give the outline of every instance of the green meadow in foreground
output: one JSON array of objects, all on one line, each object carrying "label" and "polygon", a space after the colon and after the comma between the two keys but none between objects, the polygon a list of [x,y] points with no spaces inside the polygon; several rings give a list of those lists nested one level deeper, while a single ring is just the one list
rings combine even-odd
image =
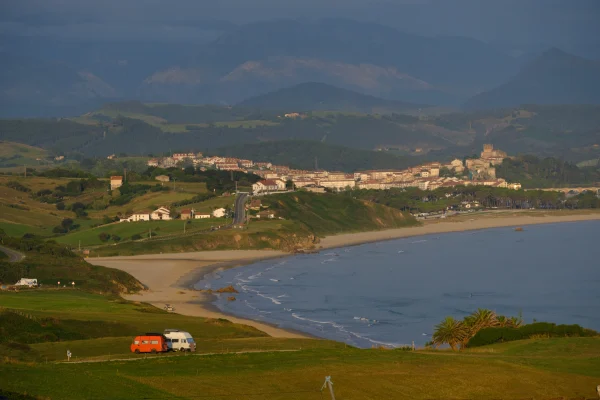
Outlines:
[{"label": "green meadow in foreground", "polygon": [[[219,320],[189,317],[168,313],[145,304],[128,302],[114,296],[103,296],[73,289],[0,293],[0,356],[0,387],[5,393],[26,394],[45,399],[205,399],[322,399],[328,396],[319,392],[325,376],[331,374],[337,399],[438,398],[593,398],[600,370],[600,338],[559,338],[522,340],[455,352],[440,350],[403,351],[399,350],[357,349],[326,340],[269,338],[255,329]],[[198,342],[197,354],[136,355],[129,352],[129,345],[134,334],[150,331],[161,331],[165,328],[188,329]],[[77,332],[86,338],[48,342],[38,333],[48,331],[72,334],[83,322],[86,326]],[[67,348],[73,353],[72,362],[64,362]]]}]

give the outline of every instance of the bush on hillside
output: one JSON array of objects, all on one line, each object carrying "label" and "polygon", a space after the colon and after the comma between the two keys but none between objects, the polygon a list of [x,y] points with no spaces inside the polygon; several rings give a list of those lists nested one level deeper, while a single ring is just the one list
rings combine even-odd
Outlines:
[{"label": "bush on hillside", "polygon": [[503,342],[527,339],[540,336],[549,337],[582,337],[597,336],[599,332],[584,328],[578,325],[557,325],[553,323],[540,322],[526,325],[517,328],[510,328],[506,327],[498,328],[486,328],[482,329],[469,340],[466,347],[478,347]]},{"label": "bush on hillside", "polygon": [[32,191],[29,188],[16,181],[10,181],[6,183],[7,188],[8,187],[26,193]]}]

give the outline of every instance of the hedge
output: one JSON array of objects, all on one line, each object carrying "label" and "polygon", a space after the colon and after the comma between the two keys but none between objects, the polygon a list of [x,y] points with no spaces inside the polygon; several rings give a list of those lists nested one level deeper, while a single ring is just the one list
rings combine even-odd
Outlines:
[{"label": "hedge", "polygon": [[589,329],[583,328],[578,325],[557,325],[553,323],[541,322],[525,325],[518,328],[500,327],[484,328],[477,332],[467,343],[467,347],[476,347],[503,342],[527,339],[537,336],[560,337],[584,337],[597,336],[599,332]]}]

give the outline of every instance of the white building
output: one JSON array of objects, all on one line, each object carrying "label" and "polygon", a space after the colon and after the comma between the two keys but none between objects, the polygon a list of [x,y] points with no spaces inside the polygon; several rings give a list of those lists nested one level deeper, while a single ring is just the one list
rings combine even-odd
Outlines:
[{"label": "white building", "polygon": [[195,214],[194,217],[196,219],[207,219],[211,218],[211,214]]},{"label": "white building", "polygon": [[212,215],[212,216],[216,218],[221,218],[225,217],[226,213],[226,209],[224,208],[220,208],[213,210]]},{"label": "white building", "polygon": [[151,217],[151,213],[148,211],[141,211],[143,212],[138,212],[131,215],[125,218],[120,219],[120,222],[126,222],[124,221],[131,222],[146,221],[150,221]]},{"label": "white building", "polygon": [[252,185],[252,189],[254,194],[265,193],[279,191],[284,191],[286,188],[286,183],[279,179],[267,179],[258,182]]},{"label": "white building", "polygon": [[111,190],[114,190],[122,186],[123,184],[123,176],[111,176],[110,178],[110,182]]},{"label": "white building", "polygon": [[170,214],[170,210],[165,207],[161,207],[151,213],[150,218],[153,220],[171,220]]}]

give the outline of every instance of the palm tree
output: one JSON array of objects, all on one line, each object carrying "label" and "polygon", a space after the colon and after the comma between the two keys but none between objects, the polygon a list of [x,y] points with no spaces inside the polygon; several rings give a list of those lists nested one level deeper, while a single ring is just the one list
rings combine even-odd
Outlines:
[{"label": "palm tree", "polygon": [[506,316],[500,315],[498,316],[497,317],[497,322],[499,327],[506,327],[510,325],[510,321]]},{"label": "palm tree", "polygon": [[446,317],[446,319],[435,327],[435,330],[432,337],[433,345],[438,346],[447,343],[453,350],[457,350],[457,346],[464,340],[465,334],[465,330],[463,324],[452,317]]},{"label": "palm tree", "polygon": [[522,318],[520,317],[511,317],[508,321],[508,326],[515,328],[522,326],[523,322]]},{"label": "palm tree", "polygon": [[486,309],[479,308],[473,313],[464,319],[468,321],[473,328],[473,335],[477,333],[479,330],[484,328],[498,326],[498,322],[496,313],[490,310]]}]

